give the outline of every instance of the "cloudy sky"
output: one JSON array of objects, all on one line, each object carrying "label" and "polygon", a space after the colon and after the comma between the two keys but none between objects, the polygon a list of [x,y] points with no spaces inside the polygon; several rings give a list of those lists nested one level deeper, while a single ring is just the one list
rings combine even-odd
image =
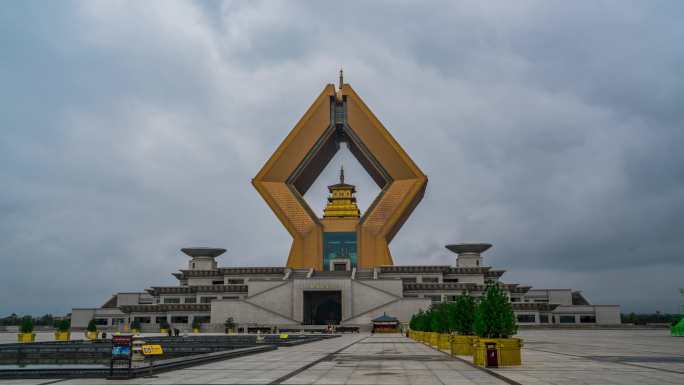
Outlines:
[{"label": "cloudy sky", "polygon": [[[478,241],[494,243],[484,262],[507,271],[504,280],[544,287],[581,289],[594,304],[621,304],[623,311],[677,311],[684,282],[684,35],[683,2],[649,1],[356,2],[284,1],[177,2],[101,1],[21,2],[4,3],[0,13],[0,313],[66,313],[73,307],[100,306],[112,292],[142,290],[152,285],[175,285],[171,273],[188,264],[179,247],[198,245],[228,248],[220,265],[283,265],[291,239],[249,182],[326,84],[336,82],[338,68],[430,179],[425,198],[390,246],[396,264],[454,264],[454,256],[442,247],[448,243]],[[347,180],[358,185],[362,209],[366,208],[378,190],[349,153],[341,150],[305,198],[315,210],[322,211],[327,185],[335,181],[340,163],[345,165]]]}]

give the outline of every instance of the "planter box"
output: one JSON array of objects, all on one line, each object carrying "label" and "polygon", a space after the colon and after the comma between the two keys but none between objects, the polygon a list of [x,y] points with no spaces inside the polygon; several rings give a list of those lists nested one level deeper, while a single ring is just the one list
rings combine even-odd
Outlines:
[{"label": "planter box", "polygon": [[[495,366],[488,354],[496,354],[496,367],[515,366],[521,365],[521,354],[522,340],[518,338],[496,339],[481,338],[476,341],[473,354],[473,361],[475,365],[493,367]],[[486,351],[492,347],[492,353]]]},{"label": "planter box", "polygon": [[168,328],[160,328],[160,333],[164,334],[168,334],[169,330]]},{"label": "planter box", "polygon": [[89,340],[97,340],[98,334],[98,332],[96,331],[86,331],[85,333],[85,337]]},{"label": "planter box", "polygon": [[462,335],[455,335],[452,337],[451,348],[451,354],[455,356],[473,356],[474,347],[473,346],[477,338],[476,336]]},{"label": "planter box", "polygon": [[451,334],[449,333],[442,333],[438,334],[438,348],[441,350],[450,350],[451,344]]},{"label": "planter box", "polygon": [[35,340],[35,333],[31,332],[32,333],[18,333],[17,337],[18,341],[18,342],[23,343],[34,342]]},{"label": "planter box", "polygon": [[70,332],[68,331],[55,331],[54,334],[55,340],[58,341],[69,341],[70,339]]},{"label": "planter box", "polygon": [[434,332],[430,332],[429,345],[436,347],[440,346],[439,345],[439,335],[441,334]]}]

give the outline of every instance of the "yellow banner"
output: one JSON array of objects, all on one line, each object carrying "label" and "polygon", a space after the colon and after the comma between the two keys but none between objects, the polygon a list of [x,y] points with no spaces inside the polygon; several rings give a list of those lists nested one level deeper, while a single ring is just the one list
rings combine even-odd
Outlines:
[{"label": "yellow banner", "polygon": [[143,355],[162,355],[163,351],[161,345],[143,345],[142,347],[142,351]]}]

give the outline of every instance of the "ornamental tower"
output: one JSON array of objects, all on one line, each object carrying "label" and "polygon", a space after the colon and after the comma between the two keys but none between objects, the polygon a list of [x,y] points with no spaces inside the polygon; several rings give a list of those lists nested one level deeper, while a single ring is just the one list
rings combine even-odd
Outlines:
[{"label": "ornamental tower", "polygon": [[341,166],[340,175],[340,183],[328,186],[330,196],[327,198],[328,202],[324,210],[323,218],[360,218],[360,211],[357,205],[355,195],[356,191],[354,185],[345,184],[344,179],[344,170]]}]

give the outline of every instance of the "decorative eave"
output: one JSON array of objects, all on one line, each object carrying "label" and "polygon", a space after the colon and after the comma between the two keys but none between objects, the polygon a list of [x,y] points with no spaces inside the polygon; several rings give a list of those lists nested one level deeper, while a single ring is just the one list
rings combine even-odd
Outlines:
[{"label": "decorative eave", "polygon": [[555,310],[559,306],[558,304],[538,303],[512,303],[512,309],[519,311],[545,311],[549,312]]},{"label": "decorative eave", "polygon": [[443,273],[448,270],[451,266],[443,265],[427,265],[423,266],[418,265],[414,266],[384,266],[380,267],[380,273]]},{"label": "decorative eave", "polygon": [[490,271],[491,267],[487,266],[482,266],[478,267],[449,267],[445,272],[445,274],[486,274]]},{"label": "decorative eave", "polygon": [[248,289],[248,285],[199,285],[197,286],[165,287],[153,287],[147,290],[147,292],[154,296],[162,294],[183,294],[206,293],[226,292],[247,293]]},{"label": "decorative eave", "polygon": [[526,294],[531,288],[531,286],[517,286],[516,284],[516,287],[513,287],[508,290],[512,293]]},{"label": "decorative eave", "polygon": [[210,312],[211,308],[211,304],[159,304],[155,305],[126,305],[119,307],[123,313],[149,313],[174,312]]},{"label": "decorative eave", "polygon": [[267,274],[280,275],[285,273],[286,267],[232,267],[230,268],[219,268],[220,274],[225,275],[255,274]]},{"label": "decorative eave", "polygon": [[484,290],[485,286],[472,283],[404,283],[403,286],[404,291],[426,291],[449,290],[459,290],[476,291],[480,291]]},{"label": "decorative eave", "polygon": [[486,277],[491,278],[499,278],[507,271],[505,270],[488,270],[485,274]]}]

